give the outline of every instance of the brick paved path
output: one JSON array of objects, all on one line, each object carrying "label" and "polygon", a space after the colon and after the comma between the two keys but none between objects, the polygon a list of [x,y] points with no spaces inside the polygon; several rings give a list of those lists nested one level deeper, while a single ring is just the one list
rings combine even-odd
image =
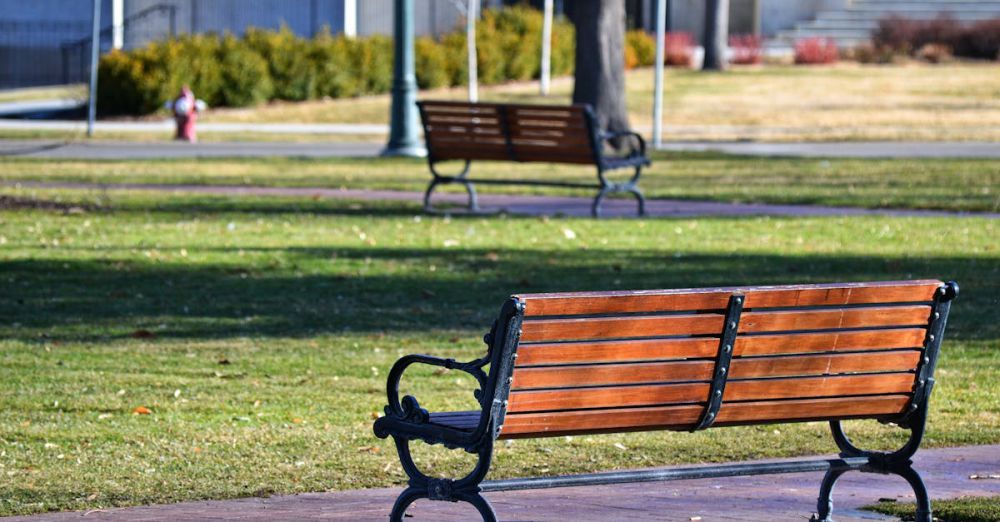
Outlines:
[{"label": "brick paved path", "polygon": [[[744,521],[807,520],[814,510],[822,473],[793,474],[554,489],[486,494],[502,520],[531,521],[646,521],[736,520]],[[59,513],[12,519],[33,522],[98,521],[265,520],[320,520],[385,521],[399,488],[387,488],[221,501],[196,502],[74,513]],[[914,467],[922,474],[932,498],[939,499],[970,495],[1000,495],[1000,479],[974,479],[969,477],[1000,475],[1000,445],[924,450],[917,453]],[[838,522],[888,519],[857,508],[884,498],[912,501],[912,492],[900,477],[852,472],[840,479],[834,493],[835,517]],[[413,521],[451,521],[476,520],[475,513],[468,505],[419,501],[410,510]]]}]

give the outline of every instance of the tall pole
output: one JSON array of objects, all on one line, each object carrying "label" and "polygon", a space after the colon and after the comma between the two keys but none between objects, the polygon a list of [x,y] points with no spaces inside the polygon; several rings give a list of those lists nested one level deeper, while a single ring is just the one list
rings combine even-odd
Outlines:
[{"label": "tall pole", "polygon": [[551,65],[551,49],[553,14],[553,0],[545,0],[544,4],[543,15],[542,43],[541,56],[540,92],[543,96],[547,96],[550,91]]},{"label": "tall pole", "polygon": [[466,14],[467,32],[468,77],[468,91],[469,101],[474,103],[478,101],[478,75],[477,58],[476,35],[476,23],[478,19],[478,8],[479,0],[467,0]]},{"label": "tall pole", "polygon": [[357,0],[344,0],[344,19],[343,32],[345,36],[353,38],[357,36]]},{"label": "tall pole", "polygon": [[666,0],[657,0],[656,21],[656,38],[654,94],[653,121],[653,140],[654,150],[662,146],[663,88],[663,84],[665,52]]},{"label": "tall pole", "polygon": [[423,157],[428,153],[418,138],[418,116],[416,104],[416,89],[414,54],[414,15],[413,0],[394,0],[394,62],[389,141],[381,156],[394,156]]},{"label": "tall pole", "polygon": [[100,16],[101,0],[92,0],[93,5],[92,26],[91,59],[89,90],[88,119],[87,126],[87,136],[92,138],[94,131],[94,127],[96,116],[96,94],[98,75],[98,67],[100,40]]},{"label": "tall pole", "polygon": [[112,49],[122,49],[124,46],[124,0],[112,0]]}]

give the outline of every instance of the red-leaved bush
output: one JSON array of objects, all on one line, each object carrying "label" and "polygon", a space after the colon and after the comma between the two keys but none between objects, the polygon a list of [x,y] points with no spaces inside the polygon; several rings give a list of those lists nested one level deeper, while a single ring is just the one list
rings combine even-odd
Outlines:
[{"label": "red-leaved bush", "polygon": [[732,35],[729,38],[729,46],[732,53],[731,59],[731,63],[744,65],[757,64],[761,63],[762,59],[762,54],[763,38],[759,36],[750,34]]},{"label": "red-leaved bush", "polygon": [[839,51],[835,41],[828,38],[808,38],[796,42],[794,52],[795,63],[808,65],[815,64],[831,64],[837,62],[839,55]]},{"label": "red-leaved bush", "polygon": [[872,35],[873,44],[878,48],[901,54],[914,54],[929,45],[944,46],[951,49],[955,56],[970,58],[991,60],[1000,59],[1000,18],[986,20],[969,24],[962,23],[946,15],[942,15],[933,20],[914,20],[893,16],[882,19]]},{"label": "red-leaved bush", "polygon": [[664,61],[666,65],[688,67],[692,65],[694,45],[694,40],[692,34],[688,32],[669,32],[664,35]]}]

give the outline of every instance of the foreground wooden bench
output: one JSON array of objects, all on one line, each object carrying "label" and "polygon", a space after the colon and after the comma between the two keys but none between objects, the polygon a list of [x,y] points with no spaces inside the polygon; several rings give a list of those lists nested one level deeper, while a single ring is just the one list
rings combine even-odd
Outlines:
[{"label": "foreground wooden bench", "polygon": [[[456,183],[464,185],[469,197],[468,209],[479,211],[476,192],[472,181],[468,178],[471,162],[477,160],[523,162],[539,162],[590,165],[596,167],[597,183],[574,183],[549,180],[476,179],[475,183],[566,186],[598,189],[592,207],[592,214],[599,218],[601,204],[606,195],[617,192],[629,192],[637,198],[639,215],[645,214],[645,200],[637,185],[643,168],[651,164],[645,153],[645,142],[639,134],[630,131],[609,133],[601,130],[589,105],[554,106],[477,103],[441,101],[418,101],[428,152],[428,161],[433,178],[425,192],[424,209],[432,212],[431,196],[438,185]],[[624,155],[610,156],[605,153],[605,146],[610,140],[630,142],[630,148]],[[464,161],[464,167],[457,175],[443,175],[438,170],[438,163],[455,160]],[[615,182],[608,179],[605,173],[619,169],[633,169],[634,173],[626,182]]]},{"label": "foreground wooden bench", "polygon": [[[381,439],[392,435],[410,484],[394,505],[391,519],[400,521],[408,505],[420,498],[472,502],[485,520],[495,520],[495,513],[480,492],[489,491],[799,471],[828,471],[820,490],[819,519],[829,519],[831,488],[843,472],[857,470],[899,474],[911,484],[918,500],[918,520],[930,521],[930,508],[923,482],[909,463],[923,436],[934,369],[952,300],[958,295],[958,285],[936,281],[889,282],[647,291],[516,295],[506,302],[485,341],[489,349],[484,357],[465,363],[423,355],[404,355],[389,372],[387,414],[375,422],[374,431]],[[663,469],[517,479],[482,482],[489,468],[495,439],[654,430],[694,431],[712,427],[828,420],[841,459],[700,467],[695,470]],[[428,412],[412,396],[398,397],[399,380],[408,366],[418,363],[465,371],[477,379],[480,411]],[[412,439],[478,454],[478,465],[468,476],[455,480],[429,478],[418,469],[408,451]],[[893,453],[869,452],[855,447],[840,426],[844,419],[875,419],[911,430],[909,442]]]}]

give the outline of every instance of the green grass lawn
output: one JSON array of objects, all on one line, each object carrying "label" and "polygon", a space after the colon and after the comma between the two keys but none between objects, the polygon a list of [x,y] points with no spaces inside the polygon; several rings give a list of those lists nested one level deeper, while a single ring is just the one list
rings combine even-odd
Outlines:
[{"label": "green grass lawn", "polygon": [[[1000,160],[912,159],[883,160],[770,158],[741,157],[706,153],[653,153],[653,166],[646,171],[640,185],[648,197],[746,202],[816,204],[874,208],[907,208],[997,212],[1000,208]],[[422,191],[431,177],[423,160],[349,159],[204,159],[149,161],[76,161],[6,158],[0,164],[0,181],[63,181],[101,183],[217,184],[414,190]],[[596,182],[594,168],[546,164],[474,163],[471,177],[518,178]],[[480,193],[569,194],[592,197],[594,191],[515,186],[485,186],[480,186]]]},{"label": "green grass lawn", "polygon": [[[941,522],[994,522],[1000,519],[1000,497],[965,497],[957,499],[937,501],[932,501],[931,509],[935,519]],[[914,521],[915,504],[908,503],[881,502],[864,508],[873,511],[898,517],[904,521]]]},{"label": "green grass lawn", "polygon": [[[0,515],[175,501],[394,485],[405,480],[390,443],[373,437],[370,425],[384,403],[385,376],[392,362],[403,353],[423,352],[469,360],[482,354],[481,338],[505,297],[516,292],[651,288],[919,278],[953,278],[963,284],[941,357],[926,446],[1000,443],[1000,315],[1000,247],[997,220],[982,218],[774,218],[624,220],[427,217],[411,205],[327,201],[35,191],[6,187],[0,217],[0,481]],[[645,433],[518,441],[500,445],[491,478],[834,452],[825,423],[717,429],[699,433]],[[473,383],[467,377],[417,368],[405,386],[432,409],[469,407]],[[861,443],[884,448],[903,442],[903,432],[866,421],[850,424]],[[420,464],[442,473],[470,461],[439,448],[418,448]],[[135,164],[110,164],[127,176]],[[336,165],[320,164],[317,176]]]}]

